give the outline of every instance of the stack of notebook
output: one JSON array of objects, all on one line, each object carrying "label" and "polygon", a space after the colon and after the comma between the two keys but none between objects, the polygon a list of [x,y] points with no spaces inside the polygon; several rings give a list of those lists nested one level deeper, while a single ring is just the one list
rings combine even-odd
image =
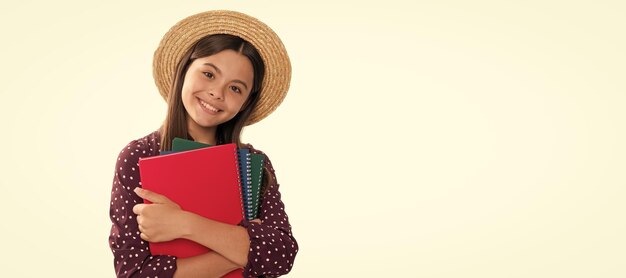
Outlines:
[{"label": "stack of notebook", "polygon": [[[240,182],[245,216],[247,220],[251,220],[257,218],[260,198],[260,190],[262,179],[264,155],[251,153],[248,148],[238,148],[238,162],[240,177]],[[188,151],[211,147],[211,145],[179,138],[174,138],[172,141],[172,151],[162,151],[160,155],[170,154],[179,152]]]},{"label": "stack of notebook", "polygon": [[[172,151],[162,151],[161,155],[139,159],[139,167],[142,187],[160,194],[164,195],[179,205],[184,210],[189,211],[210,219],[235,225],[243,219],[251,220],[257,218],[259,206],[264,157],[263,155],[251,153],[248,148],[239,148],[234,144],[228,144],[213,146],[179,138],[175,138],[172,142]],[[162,254],[184,258],[199,255],[211,250],[192,241],[181,239],[177,239],[170,242],[150,243],[150,250],[153,255]],[[239,269],[239,274],[232,277],[241,277]],[[143,201],[150,203],[147,199]]]}]

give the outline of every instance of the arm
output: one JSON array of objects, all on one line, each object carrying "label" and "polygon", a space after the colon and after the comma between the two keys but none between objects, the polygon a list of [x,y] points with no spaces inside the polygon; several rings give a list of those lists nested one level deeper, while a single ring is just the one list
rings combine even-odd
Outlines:
[{"label": "arm", "polygon": [[132,212],[134,206],[143,202],[142,198],[135,193],[134,189],[140,187],[140,180],[137,154],[150,149],[141,141],[133,141],[120,152],[116,165],[110,204],[110,217],[113,224],[109,238],[109,244],[114,256],[114,264],[117,277],[220,277],[232,270],[237,268],[235,264],[217,253],[213,252],[190,258],[179,259],[175,257],[162,255],[152,256],[150,252],[148,242],[141,239],[136,215]]},{"label": "arm", "polygon": [[185,222],[188,223],[186,231],[185,230],[182,238],[194,241],[208,247],[234,263],[238,268],[242,268],[246,265],[250,240],[246,229],[240,226],[232,225],[208,219],[193,213],[183,211]]},{"label": "arm", "polygon": [[[148,200],[152,204],[137,204],[131,209],[135,212],[141,239],[151,242],[165,242],[184,237],[191,226],[197,233],[193,239],[206,244],[218,245],[227,251],[231,251],[233,242],[222,238],[215,238],[214,234],[219,235],[216,231],[226,228],[223,232],[229,239],[234,233],[227,226],[238,227],[217,222],[204,218],[193,213],[182,210],[180,206],[165,196],[145,189],[135,188],[135,193],[144,200]],[[242,267],[216,252],[210,252],[190,258],[178,258],[177,267],[174,277],[219,277],[231,271]],[[210,230],[214,233],[206,233]]]},{"label": "arm", "polygon": [[172,277],[176,269],[176,257],[168,256],[154,256],[150,254],[148,243],[140,238],[139,231],[135,215],[132,210],[133,205],[143,202],[132,190],[139,185],[139,169],[137,165],[139,150],[145,149],[145,144],[140,141],[132,141],[120,152],[116,165],[112,189],[109,215],[112,223],[109,239],[109,244],[114,256],[114,266],[117,277]]},{"label": "arm", "polygon": [[236,264],[228,260],[216,252],[210,252],[193,257],[180,259],[177,260],[177,269],[173,276],[174,278],[207,277],[221,277],[233,270],[239,268]]},{"label": "arm", "polygon": [[298,245],[291,233],[291,228],[281,200],[272,166],[266,156],[265,168],[270,174],[268,188],[264,194],[260,209],[260,217],[262,221],[255,220],[251,221],[242,221],[239,226],[231,225],[204,218],[192,213],[184,212],[183,216],[185,225],[182,237],[196,242],[214,250],[244,269],[244,277],[265,275],[271,277],[283,275],[289,272],[293,266],[293,262],[298,251]]},{"label": "arm", "polygon": [[[259,210],[259,218],[263,221],[260,223],[253,221],[242,221],[241,225],[246,229],[250,239],[250,245],[247,263],[244,269],[244,277],[264,275],[267,277],[275,277],[286,274],[292,269],[295,258],[298,251],[298,245],[292,233],[291,226],[282,201],[274,169],[269,158],[265,155],[265,171],[264,175],[268,174],[269,182],[262,198]],[[255,153],[264,154],[254,149],[250,149]]]}]

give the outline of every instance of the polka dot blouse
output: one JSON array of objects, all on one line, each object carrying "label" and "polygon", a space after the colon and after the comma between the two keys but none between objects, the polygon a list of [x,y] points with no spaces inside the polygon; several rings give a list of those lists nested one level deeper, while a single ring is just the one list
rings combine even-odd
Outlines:
[{"label": "polka dot blouse", "polygon": [[[132,209],[135,204],[142,203],[142,199],[133,192],[134,188],[141,186],[138,163],[139,158],[158,155],[160,143],[160,133],[156,131],[146,136],[131,142],[121,150],[117,159],[111,194],[110,210],[109,214],[112,224],[109,239],[109,244],[114,256],[114,265],[117,277],[172,277],[176,269],[176,257],[163,255],[151,256],[148,242],[141,239],[136,219]],[[247,229],[250,239],[250,246],[247,264],[244,269],[244,277],[254,277],[258,276],[275,277],[288,273],[291,269],[298,250],[298,245],[291,232],[291,226],[284,208],[274,170],[269,159],[265,156],[265,168],[270,174],[269,184],[265,193],[262,198],[259,214],[262,224],[251,222],[244,220],[239,224]],[[251,152],[261,154],[262,152],[251,147]]]}]

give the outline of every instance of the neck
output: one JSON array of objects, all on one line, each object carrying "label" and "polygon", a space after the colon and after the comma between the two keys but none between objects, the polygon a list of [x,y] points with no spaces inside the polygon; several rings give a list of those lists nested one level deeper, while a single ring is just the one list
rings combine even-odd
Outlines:
[{"label": "neck", "polygon": [[189,116],[188,119],[188,134],[192,137],[194,141],[206,144],[216,145],[216,127],[208,127],[208,128],[197,125]]}]

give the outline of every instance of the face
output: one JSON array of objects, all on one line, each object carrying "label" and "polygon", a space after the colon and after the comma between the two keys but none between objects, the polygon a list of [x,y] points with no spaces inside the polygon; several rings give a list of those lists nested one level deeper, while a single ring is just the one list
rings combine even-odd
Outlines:
[{"label": "face", "polygon": [[253,67],[248,58],[232,50],[224,50],[213,55],[194,60],[186,72],[182,89],[182,101],[188,115],[188,127],[190,132],[212,133],[214,137],[216,126],[233,118],[243,107],[251,91],[253,80]]}]

